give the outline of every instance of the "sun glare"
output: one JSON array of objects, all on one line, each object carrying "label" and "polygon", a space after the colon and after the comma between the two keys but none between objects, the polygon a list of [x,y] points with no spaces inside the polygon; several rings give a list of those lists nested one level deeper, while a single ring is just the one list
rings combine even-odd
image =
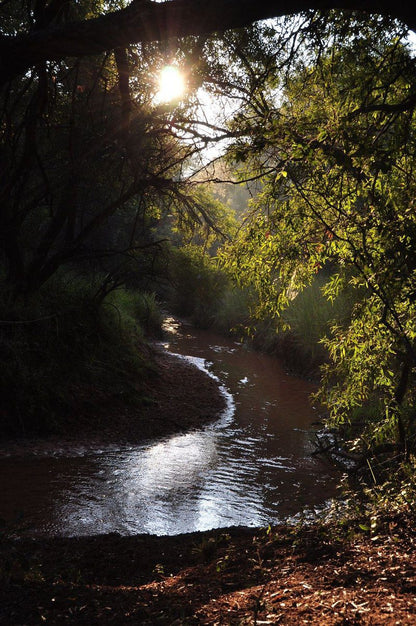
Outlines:
[{"label": "sun glare", "polygon": [[157,101],[164,103],[179,99],[185,94],[185,82],[183,76],[177,67],[171,65],[169,66],[165,66],[162,70],[159,77],[159,90],[157,94]]}]

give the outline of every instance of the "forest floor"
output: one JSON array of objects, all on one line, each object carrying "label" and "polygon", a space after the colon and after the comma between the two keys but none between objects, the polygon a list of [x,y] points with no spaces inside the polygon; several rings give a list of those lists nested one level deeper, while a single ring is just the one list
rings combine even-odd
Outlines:
[{"label": "forest floor", "polygon": [[[91,537],[61,538],[18,538],[14,529],[4,528],[0,535],[0,624],[10,626],[41,624],[141,624],[145,625],[218,624],[416,624],[416,531],[414,515],[402,513],[379,522],[371,531],[356,523],[306,526],[279,526],[272,529],[233,528],[169,537],[143,535],[124,537],[114,534]],[[114,414],[100,415],[99,435],[91,431],[90,436],[128,440],[191,428],[214,419],[225,403],[213,380],[183,362],[159,354],[159,372],[153,380],[156,401],[147,409],[155,422],[144,431],[145,419],[126,411],[115,429]]]},{"label": "forest floor", "polygon": [[106,535],[97,537],[3,540],[0,544],[0,623],[9,626],[40,624],[141,624],[146,625],[219,624],[332,624],[416,624],[416,534],[413,519],[402,515],[385,521],[376,535],[351,527],[338,532],[334,526],[277,527],[271,530],[227,529],[171,537]]}]

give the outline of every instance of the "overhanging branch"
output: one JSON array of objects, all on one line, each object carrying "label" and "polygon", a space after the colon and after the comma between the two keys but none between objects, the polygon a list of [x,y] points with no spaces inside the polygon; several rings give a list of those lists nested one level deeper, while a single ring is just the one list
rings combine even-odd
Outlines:
[{"label": "overhanging branch", "polygon": [[51,26],[13,37],[0,36],[0,84],[12,79],[40,62],[58,60],[68,57],[78,57],[95,54],[136,43],[160,40],[191,35],[198,35],[247,26],[258,20],[298,13],[313,9],[343,9],[388,15],[402,20],[412,29],[416,29],[416,13],[412,5],[405,0],[256,0],[182,0],[171,0],[167,2],[154,2],[150,0],[135,0],[129,7],[93,19]]}]

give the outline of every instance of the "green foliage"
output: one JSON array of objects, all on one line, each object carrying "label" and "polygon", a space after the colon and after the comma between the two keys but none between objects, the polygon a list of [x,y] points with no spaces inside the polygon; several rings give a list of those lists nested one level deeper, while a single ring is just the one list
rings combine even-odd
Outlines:
[{"label": "green foliage", "polygon": [[329,300],[324,296],[323,287],[328,279],[321,273],[313,280],[312,284],[301,291],[296,295],[282,314],[283,321],[289,326],[291,334],[302,355],[302,359],[309,363],[312,370],[327,360],[328,354],[322,342],[323,338],[331,335],[330,329],[335,322],[342,328],[349,322],[354,301],[354,295],[351,290],[341,292],[335,300]]},{"label": "green foliage", "polygon": [[[96,287],[89,279],[69,274],[63,274],[46,284],[36,296],[25,302],[16,302],[13,308],[4,304],[0,316],[0,358],[2,408],[0,429],[2,433],[23,435],[59,432],[76,427],[79,414],[99,409],[100,398],[107,403],[121,401],[125,403],[140,401],[142,385],[148,366],[143,346],[143,330],[135,314],[140,311],[138,305],[144,302],[152,303],[152,297],[141,297],[123,290],[112,293],[108,299],[98,305],[95,300]],[[154,321],[156,306],[148,319]],[[142,307],[141,315],[146,319]]]},{"label": "green foliage", "polygon": [[[377,419],[355,422],[352,446],[364,449],[375,448],[383,441],[398,443],[408,456],[413,443],[414,418],[411,411],[415,398],[414,372],[416,364],[416,298],[416,226],[414,206],[416,191],[414,106],[409,102],[416,92],[414,61],[400,37],[404,34],[399,25],[371,18],[367,24],[355,17],[350,23],[327,22],[328,33],[320,32],[319,46],[312,45],[299,62],[297,71],[288,74],[277,98],[275,69],[260,56],[245,57],[244,64],[255,68],[261,58],[266,78],[262,85],[252,83],[253,97],[235,121],[233,128],[241,134],[230,151],[230,158],[240,162],[240,178],[262,177],[262,189],[252,201],[245,225],[221,253],[222,261],[240,285],[252,285],[258,294],[257,317],[274,318],[281,329],[298,326],[301,336],[322,337],[331,362],[325,365],[319,400],[328,407],[332,425],[347,426],[358,407],[377,405]],[[324,267],[330,269],[322,290],[334,312],[332,326],[314,324],[322,315],[308,299],[315,278]],[[344,316],[345,293],[352,295]]]},{"label": "green foliage", "polygon": [[104,302],[104,306],[112,306],[117,312],[123,320],[124,325],[128,324],[139,334],[143,332],[145,335],[160,336],[163,319],[163,315],[154,293],[146,293],[124,288],[120,288],[111,292],[106,298]]},{"label": "green foliage", "polygon": [[213,324],[216,330],[224,334],[239,334],[243,336],[251,325],[250,308],[251,297],[247,290],[240,289],[227,282],[226,287],[218,299]]},{"label": "green foliage", "polygon": [[188,245],[192,244],[200,247],[206,252],[213,256],[225,238],[230,238],[236,232],[237,226],[234,211],[220,200],[216,199],[210,187],[201,184],[197,186],[187,198],[181,201],[186,201],[189,211],[178,211],[172,229],[177,235],[178,242]]},{"label": "green foliage", "polygon": [[174,289],[170,301],[171,305],[178,314],[192,317],[193,323],[199,327],[210,327],[214,321],[218,300],[221,296],[226,283],[226,277],[216,266],[214,261],[204,251],[200,246],[190,244],[180,248],[172,250],[171,271],[171,276]]},{"label": "green foliage", "polygon": [[393,520],[399,521],[409,515],[413,518],[416,501],[416,474],[414,465],[400,463],[400,458],[390,461],[374,459],[374,464],[369,464],[371,480],[365,480],[355,481],[344,478],[342,482],[342,499],[333,501],[331,509],[326,513],[326,522],[332,521],[336,527],[340,525],[352,536],[358,532],[368,533],[374,537],[386,530],[384,524],[388,524],[390,530],[396,526]]}]

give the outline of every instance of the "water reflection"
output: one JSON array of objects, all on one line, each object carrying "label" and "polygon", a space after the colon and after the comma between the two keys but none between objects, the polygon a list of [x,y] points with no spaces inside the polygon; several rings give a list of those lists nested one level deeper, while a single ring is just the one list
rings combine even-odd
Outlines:
[{"label": "water reflection", "polygon": [[287,375],[274,359],[246,351],[232,342],[218,343],[218,339],[207,333],[177,333],[167,347],[172,351],[183,355],[218,379],[227,398],[227,409],[217,423],[200,430],[137,446],[111,446],[98,450],[85,447],[48,454],[47,449],[29,456],[0,458],[0,472],[3,495],[0,506],[0,517],[11,519],[18,510],[24,511],[28,534],[82,535],[107,532],[172,534],[239,524],[259,526],[278,521],[301,510],[304,505],[319,505],[333,493],[336,480],[330,469],[311,456],[310,430],[315,414],[307,399],[312,386]]}]

